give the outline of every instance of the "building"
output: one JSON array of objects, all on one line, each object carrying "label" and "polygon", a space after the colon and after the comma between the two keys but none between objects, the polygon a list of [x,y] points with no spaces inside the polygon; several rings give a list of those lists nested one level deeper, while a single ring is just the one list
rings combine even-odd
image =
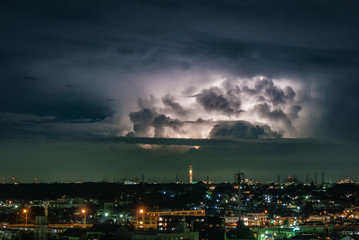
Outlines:
[{"label": "building", "polygon": [[221,240],[225,238],[225,234],[224,230],[225,226],[224,223],[224,219],[219,217],[194,216],[162,216],[158,222],[158,229],[163,232],[176,231],[177,226],[183,224],[190,228],[192,232],[199,232],[199,240]]},{"label": "building", "polygon": [[162,232],[155,233],[157,232],[132,232],[131,240],[178,240],[182,239],[191,240],[199,240],[199,234],[197,231],[193,231],[193,229],[190,230],[184,222],[180,222],[182,223],[179,223],[175,230],[171,232],[166,232],[160,233]]},{"label": "building", "polygon": [[[82,240],[108,239],[119,240],[175,240],[179,239],[194,240],[199,240],[199,233],[191,231],[184,223],[178,225],[174,231],[170,232],[159,232],[155,230],[153,231],[130,231],[122,226],[110,224],[96,224],[92,227],[88,229],[87,228],[80,238]],[[78,232],[77,237],[82,233]],[[74,239],[79,239],[77,238],[71,238]],[[67,234],[71,236],[73,235]]]},{"label": "building", "polygon": [[248,213],[244,215],[243,215],[242,219],[245,225],[250,226],[261,226],[265,225],[266,221],[267,221],[267,217],[265,213]]},{"label": "building", "polygon": [[82,228],[70,228],[65,231],[65,232],[61,234],[59,239],[62,240],[80,240],[81,238],[81,237],[85,236],[86,229]]},{"label": "building", "polygon": [[[265,213],[249,213],[242,215],[241,219],[246,226],[264,226],[267,220],[267,217]],[[226,226],[227,225],[228,225],[232,226],[238,222],[238,217],[225,217]]]},{"label": "building", "polygon": [[136,229],[147,229],[151,228],[153,229],[157,229],[159,220],[161,220],[160,218],[163,216],[205,216],[205,210],[191,210],[171,211],[165,211],[151,212],[147,212],[143,209],[140,209],[136,214],[135,225]]}]

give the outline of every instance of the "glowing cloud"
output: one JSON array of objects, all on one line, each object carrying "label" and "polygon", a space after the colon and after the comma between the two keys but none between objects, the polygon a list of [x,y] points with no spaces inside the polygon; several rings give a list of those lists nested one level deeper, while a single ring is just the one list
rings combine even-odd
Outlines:
[{"label": "glowing cloud", "polygon": [[134,128],[126,136],[149,137],[192,138],[216,138],[220,137],[243,138],[273,138],[298,136],[296,126],[297,122],[301,122],[302,100],[296,92],[301,90],[299,85],[290,85],[290,81],[287,80],[285,85],[281,80],[270,79],[263,76],[258,76],[251,78],[240,78],[234,79],[218,78],[200,86],[183,86],[191,91],[178,91],[166,92],[161,96],[152,96],[148,99],[138,99],[138,110],[130,112],[129,116]]}]

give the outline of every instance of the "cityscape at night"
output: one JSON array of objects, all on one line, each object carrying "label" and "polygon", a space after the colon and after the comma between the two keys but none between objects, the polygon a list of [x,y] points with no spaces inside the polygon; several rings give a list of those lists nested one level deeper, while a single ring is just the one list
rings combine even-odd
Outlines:
[{"label": "cityscape at night", "polygon": [[197,182],[192,181],[192,170],[190,170],[187,182],[179,181],[164,183],[142,181],[138,179],[123,182],[51,183],[30,183],[26,184],[10,183],[0,185],[0,199],[7,199],[0,202],[0,221],[1,226],[0,235],[1,239],[219,239],[256,239],[260,240],[271,239],[341,239],[348,236],[354,239],[359,233],[359,184],[348,177],[338,182],[330,183],[326,182],[324,173],[307,176],[305,181],[289,176],[282,178],[277,175],[277,180],[270,183],[263,183],[246,178],[244,172],[235,173],[235,181],[216,183],[208,179]]},{"label": "cityscape at night", "polygon": [[359,1],[289,0],[106,0],[0,0],[0,240],[36,239],[41,240],[247,240],[359,240],[359,26]]}]

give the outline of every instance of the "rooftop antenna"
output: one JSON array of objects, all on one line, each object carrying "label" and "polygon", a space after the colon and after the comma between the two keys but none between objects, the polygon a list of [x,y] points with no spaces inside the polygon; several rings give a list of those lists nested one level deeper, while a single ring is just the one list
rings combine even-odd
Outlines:
[{"label": "rooftop antenna", "polygon": [[306,183],[309,184],[309,174],[307,172],[306,177]]}]

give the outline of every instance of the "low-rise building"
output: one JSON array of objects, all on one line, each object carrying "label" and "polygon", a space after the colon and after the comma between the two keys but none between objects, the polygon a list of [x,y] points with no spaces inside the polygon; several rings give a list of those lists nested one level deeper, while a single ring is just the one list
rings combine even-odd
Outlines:
[{"label": "low-rise building", "polygon": [[136,214],[135,224],[135,228],[138,229],[147,229],[151,228],[156,230],[158,226],[158,222],[162,216],[205,216],[205,210],[201,209],[202,210],[191,210],[171,211],[166,211],[148,212],[143,209],[140,209]]}]

